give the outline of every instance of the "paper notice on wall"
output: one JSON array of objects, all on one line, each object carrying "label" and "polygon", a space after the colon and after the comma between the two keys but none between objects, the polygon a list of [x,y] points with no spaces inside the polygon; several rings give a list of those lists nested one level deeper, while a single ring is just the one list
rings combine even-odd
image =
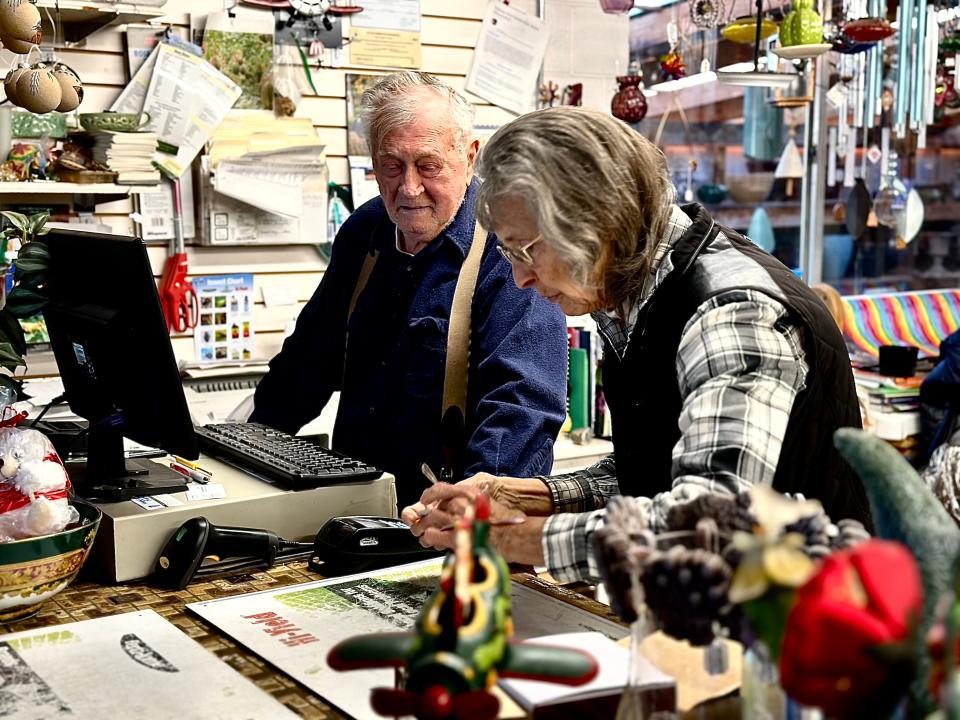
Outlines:
[{"label": "paper notice on wall", "polygon": [[[131,217],[139,224],[141,238],[146,241],[170,239],[174,237],[173,213],[174,209],[172,184],[168,182],[162,182],[149,190],[137,194],[138,212]],[[184,238],[191,239],[196,238],[192,173],[185,173],[180,179],[184,233]]]},{"label": "paper notice on wall", "polygon": [[253,320],[254,292],[254,279],[252,274],[194,277],[192,283],[199,301],[200,311],[199,323],[194,333],[196,358],[199,363],[248,360],[252,359],[254,339]]},{"label": "paper notice on wall", "polygon": [[204,59],[164,43],[160,46],[142,110],[149,113],[151,120],[146,129],[156,132],[161,147],[166,146],[170,152],[158,152],[154,158],[155,164],[168,176],[179,178],[189,166],[240,95],[240,87]]},{"label": "paper notice on wall", "polygon": [[354,208],[358,208],[369,200],[379,196],[380,192],[373,169],[372,159],[368,156],[349,156],[350,170],[350,180],[352,199]]},{"label": "paper notice on wall", "polygon": [[411,32],[420,32],[420,0],[364,0],[363,5],[363,11],[351,17],[351,28],[371,28],[390,29]]},{"label": "paper notice on wall", "polygon": [[542,19],[529,15],[501,2],[491,0],[487,8],[466,82],[465,89],[508,111],[521,114],[534,110],[538,75],[543,62],[548,38],[548,31]]},{"label": "paper notice on wall", "polygon": [[385,29],[352,28],[349,47],[351,63],[355,65],[374,66],[397,68],[421,68],[421,49],[419,32],[409,32]]}]

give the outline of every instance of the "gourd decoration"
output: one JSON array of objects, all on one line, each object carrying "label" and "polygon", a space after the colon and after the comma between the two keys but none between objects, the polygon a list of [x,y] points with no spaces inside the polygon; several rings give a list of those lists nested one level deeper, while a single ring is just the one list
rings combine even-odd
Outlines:
[{"label": "gourd decoration", "polygon": [[16,67],[10,70],[7,74],[4,81],[4,89],[7,97],[12,104],[19,106],[19,102],[16,93],[16,88],[17,82],[22,74],[30,68],[25,63],[19,63]]},{"label": "gourd decoration", "polygon": [[33,46],[39,44],[42,40],[43,35],[40,13],[32,2],[25,0],[0,0],[0,42],[11,51],[20,54],[28,53]]},{"label": "gourd decoration", "polygon": [[60,112],[69,112],[75,110],[81,104],[84,93],[82,84],[78,75],[68,66],[58,61],[53,67],[52,73],[59,83],[61,90],[61,102],[55,109]]},{"label": "gourd decoration", "polygon": [[62,93],[59,81],[44,63],[37,63],[21,75],[17,81],[16,96],[21,107],[35,113],[41,114],[49,112],[55,109],[60,105],[62,98]]},{"label": "gourd decoration", "polygon": [[786,16],[780,26],[779,34],[780,42],[783,47],[818,44],[823,42],[823,22],[820,16],[813,7],[813,0],[796,0],[794,7]]}]

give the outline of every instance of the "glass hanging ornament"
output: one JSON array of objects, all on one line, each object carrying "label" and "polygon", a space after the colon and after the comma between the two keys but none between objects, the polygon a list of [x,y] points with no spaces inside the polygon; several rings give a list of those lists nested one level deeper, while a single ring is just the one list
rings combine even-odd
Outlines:
[{"label": "glass hanging ornament", "polygon": [[878,224],[891,228],[896,228],[902,221],[902,217],[906,207],[907,191],[905,186],[899,177],[897,156],[891,153],[888,163],[887,173],[881,181],[881,185],[873,201],[873,206]]},{"label": "glass hanging ornament", "polygon": [[[686,75],[686,67],[679,49],[679,29],[675,17],[668,22],[666,29],[668,43],[670,48],[668,52],[660,56],[659,61],[661,77],[665,80],[676,80]],[[674,8],[674,15],[676,11]]]},{"label": "glass hanging ornament", "polygon": [[822,19],[813,7],[813,0],[796,0],[793,8],[786,16],[780,26],[779,36],[781,45],[787,47],[802,45],[822,44],[824,27]]},{"label": "glass hanging ornament", "polygon": [[726,10],[722,0],[691,0],[689,3],[689,9],[691,22],[697,27],[704,29],[710,29],[718,26]]},{"label": "glass hanging ornament", "polygon": [[624,14],[633,8],[634,4],[634,0],[600,0],[600,5],[603,12],[610,14]]}]

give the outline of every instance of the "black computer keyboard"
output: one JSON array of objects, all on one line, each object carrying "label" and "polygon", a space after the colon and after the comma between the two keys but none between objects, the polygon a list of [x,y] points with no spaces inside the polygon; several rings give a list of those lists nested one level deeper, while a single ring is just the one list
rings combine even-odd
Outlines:
[{"label": "black computer keyboard", "polygon": [[310,442],[258,423],[221,423],[202,426],[195,429],[202,450],[214,456],[295,489],[379,478],[381,470]]}]

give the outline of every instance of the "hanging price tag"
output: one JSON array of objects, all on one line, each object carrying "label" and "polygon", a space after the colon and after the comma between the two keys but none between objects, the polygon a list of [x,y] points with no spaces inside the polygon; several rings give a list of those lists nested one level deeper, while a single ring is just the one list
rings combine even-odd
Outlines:
[{"label": "hanging price tag", "polygon": [[847,97],[848,90],[845,84],[841,82],[838,82],[829,89],[826,94],[826,98],[834,108],[839,109],[845,105]]}]

